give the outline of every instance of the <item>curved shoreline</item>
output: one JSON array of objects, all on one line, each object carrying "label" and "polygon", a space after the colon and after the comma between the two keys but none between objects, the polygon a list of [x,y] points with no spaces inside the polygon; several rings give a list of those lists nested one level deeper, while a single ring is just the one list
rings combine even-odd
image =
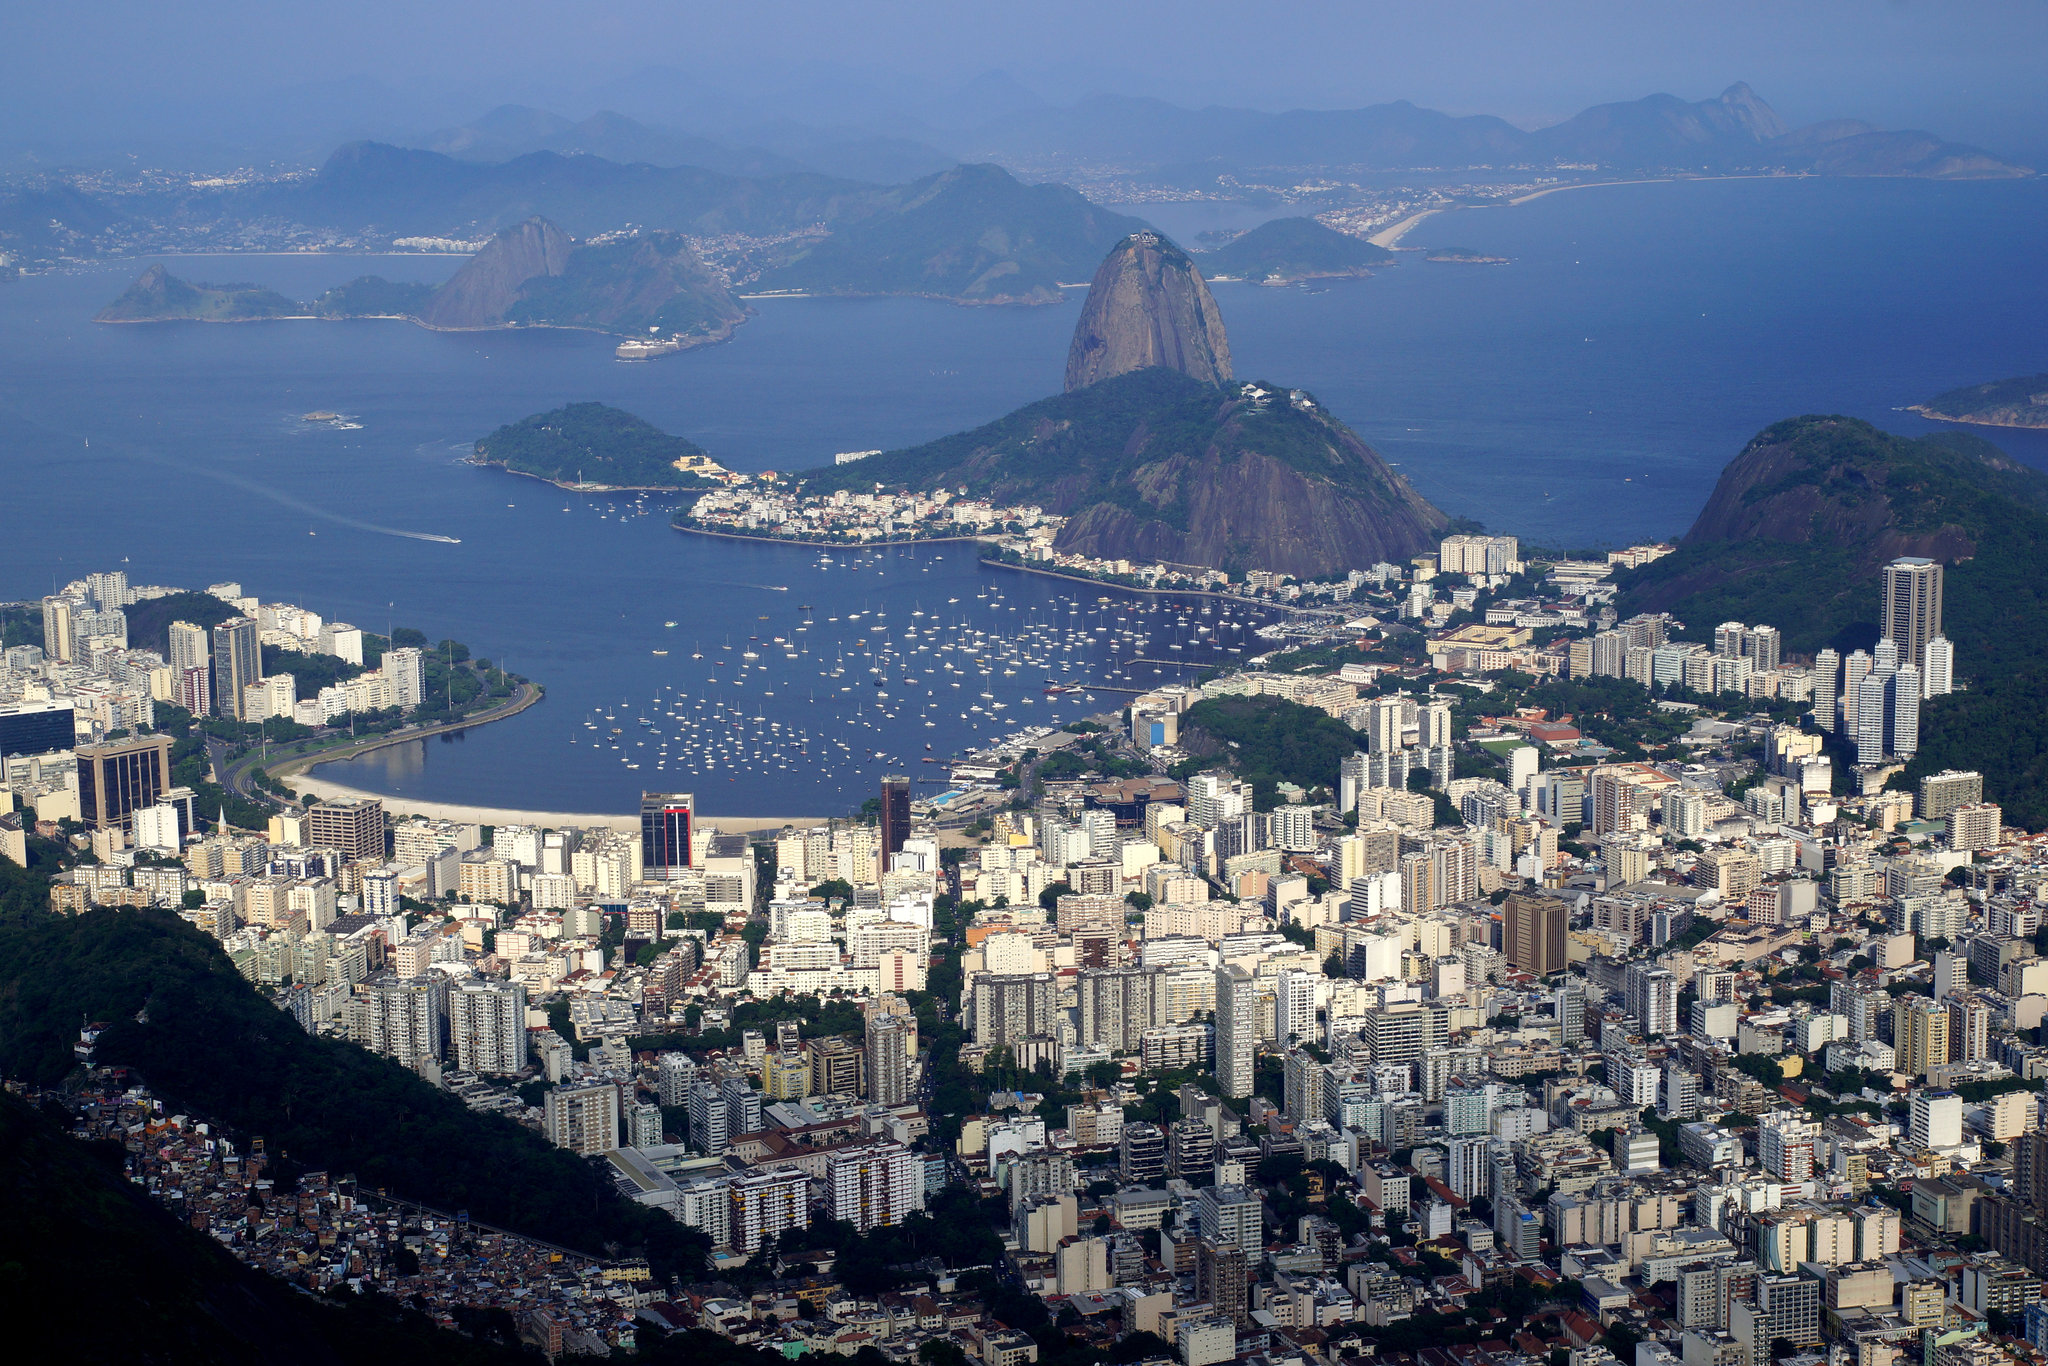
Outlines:
[{"label": "curved shoreline", "polygon": [[985,540],[980,536],[921,537],[855,541],[830,541],[791,537],[773,537],[740,532],[718,531],[672,522],[670,527],[680,532],[710,537],[784,546],[819,546],[827,548],[852,549],[882,546],[955,543]]},{"label": "curved shoreline", "polygon": [[460,718],[421,729],[370,737],[349,746],[292,756],[276,763],[262,765],[271,777],[281,779],[302,774],[305,770],[324,763],[349,761],[390,746],[497,722],[516,716],[543,699],[546,693],[540,686],[529,682],[522,685],[522,694],[505,705],[471,717]]},{"label": "curved shoreline", "polygon": [[1160,596],[1197,596],[1231,601],[1271,610],[1299,613],[1318,609],[1306,609],[1283,603],[1270,603],[1233,594],[1216,592],[1212,590],[1145,588],[982,557],[978,562],[986,566],[997,567],[1130,593]]}]

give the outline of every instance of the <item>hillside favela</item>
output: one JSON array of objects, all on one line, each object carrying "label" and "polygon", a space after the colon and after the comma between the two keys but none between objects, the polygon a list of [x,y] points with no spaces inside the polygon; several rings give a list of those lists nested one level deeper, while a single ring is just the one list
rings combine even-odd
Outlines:
[{"label": "hillside favela", "polygon": [[2048,1366],[2048,176],[2048,13],[2031,6],[1358,4],[951,7],[391,5],[116,4],[23,16],[0,67],[0,1297],[23,1362],[973,1366]]}]

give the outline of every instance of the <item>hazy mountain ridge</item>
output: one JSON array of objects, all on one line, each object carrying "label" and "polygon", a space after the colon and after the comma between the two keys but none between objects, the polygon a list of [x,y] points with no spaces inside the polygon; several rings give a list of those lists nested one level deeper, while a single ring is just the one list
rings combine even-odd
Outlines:
[{"label": "hazy mountain ridge", "polygon": [[1176,178],[1251,167],[1381,170],[1595,164],[1599,169],[1721,171],[1756,169],[1839,175],[1904,175],[1940,178],[2002,177],[2032,173],[1983,151],[1916,130],[1882,131],[1856,120],[1834,120],[1793,130],[1745,83],[1736,83],[1714,99],[1691,102],[1666,94],[1595,106],[1562,123],[1529,132],[1489,115],[1453,116],[1401,101],[1355,109],[1267,112],[1219,107],[1190,110],[1155,99],[1100,96],[1066,108],[1044,110],[989,127],[967,141],[971,154],[1025,163],[1046,162],[1049,148],[1058,148],[1056,161],[1176,170]]}]

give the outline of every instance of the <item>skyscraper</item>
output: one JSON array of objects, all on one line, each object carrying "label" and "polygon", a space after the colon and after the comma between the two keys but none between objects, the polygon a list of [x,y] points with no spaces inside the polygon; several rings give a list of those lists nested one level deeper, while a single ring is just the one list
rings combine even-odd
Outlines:
[{"label": "skyscraper", "polygon": [[60,701],[25,702],[0,706],[0,757],[42,754],[71,749],[76,743],[74,706],[69,699]]},{"label": "skyscraper", "polygon": [[1938,561],[1920,557],[1903,557],[1893,561],[1884,571],[1882,634],[1898,644],[1901,662],[1922,667],[1927,644],[1942,633],[1943,567]]},{"label": "skyscraper", "polygon": [[641,809],[643,876],[650,881],[672,880],[692,866],[693,794],[644,792]]},{"label": "skyscraper", "polygon": [[262,680],[260,649],[257,622],[246,617],[238,617],[214,626],[212,634],[212,658],[213,668],[212,695],[219,714],[237,719],[244,718],[244,688]]},{"label": "skyscraper", "polygon": [[77,615],[85,609],[83,601],[63,594],[43,598],[44,651],[48,659],[66,662],[73,662],[76,648],[75,629]]},{"label": "skyscraper", "polygon": [[881,778],[878,874],[889,872],[891,857],[903,850],[910,823],[910,779],[903,775],[885,775]]},{"label": "skyscraper", "polygon": [[1512,966],[1540,977],[1566,970],[1565,939],[1569,916],[1568,904],[1556,897],[1515,891],[1506,899],[1503,948],[1504,955]]},{"label": "skyscraper", "polygon": [[1250,1096],[1254,1083],[1254,1051],[1257,1035],[1257,996],[1253,978],[1242,967],[1231,965],[1216,970],[1216,1075],[1223,1097],[1237,1099]]}]

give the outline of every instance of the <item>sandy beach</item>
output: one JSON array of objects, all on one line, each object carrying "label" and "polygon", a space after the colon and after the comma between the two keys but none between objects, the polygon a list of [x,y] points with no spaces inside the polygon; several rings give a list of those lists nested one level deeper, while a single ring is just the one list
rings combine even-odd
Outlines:
[{"label": "sandy beach", "polygon": [[1366,240],[1374,245],[1391,250],[1406,233],[1425,219],[1444,210],[1436,209],[1425,209],[1375,234],[1369,236]]},{"label": "sandy beach", "polygon": [[[528,825],[546,828],[604,828],[635,832],[639,827],[639,814],[545,812],[422,801],[370,792],[331,781],[301,775],[292,779],[292,788],[332,799],[372,798],[380,801],[391,816],[416,816],[484,825]],[[826,824],[825,817],[765,817],[697,815],[698,823],[728,834],[779,829],[786,825],[802,828]]]}]

